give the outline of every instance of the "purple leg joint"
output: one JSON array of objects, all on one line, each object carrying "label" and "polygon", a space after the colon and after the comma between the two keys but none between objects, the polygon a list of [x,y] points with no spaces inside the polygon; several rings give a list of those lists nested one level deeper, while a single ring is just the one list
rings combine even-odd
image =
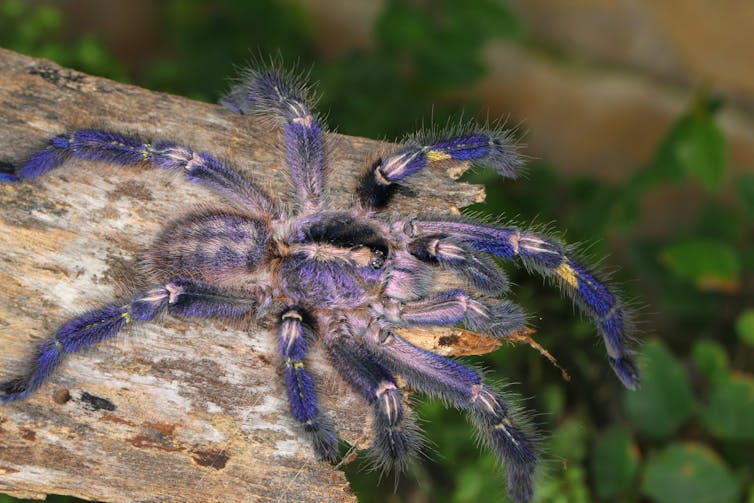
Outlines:
[{"label": "purple leg joint", "polygon": [[327,346],[333,365],[345,380],[372,405],[375,419],[375,438],[369,453],[375,467],[383,471],[393,469],[397,472],[404,471],[410,460],[423,444],[414,420],[403,407],[403,393],[398,389],[391,373],[378,359],[368,353],[350,335],[342,335]]},{"label": "purple leg joint", "polygon": [[454,218],[446,220],[414,220],[411,225],[411,233],[416,238],[413,243],[419,257],[429,255],[426,244],[438,235],[447,236],[462,245],[507,259],[519,257],[526,267],[554,280],[578,304],[582,311],[593,319],[603,337],[610,364],[621,381],[628,389],[635,389],[640,381],[633,351],[630,348],[633,327],[630,316],[620,301],[604,282],[598,279],[594,273],[571,259],[567,248],[556,241],[545,236],[512,228],[500,228]]},{"label": "purple leg joint", "polygon": [[486,332],[501,337],[525,328],[526,318],[521,308],[507,301],[494,299],[478,300],[462,290],[451,290],[436,295],[425,300],[407,303],[401,308],[400,321],[411,324],[448,325],[463,322],[471,329]]},{"label": "purple leg joint", "polygon": [[508,493],[512,500],[518,503],[530,501],[533,490],[533,477],[537,459],[537,449],[529,434],[526,423],[517,419],[514,412],[501,394],[483,384],[478,373],[453,361],[416,347],[391,333],[384,333],[381,341],[367,339],[369,348],[375,356],[385,362],[389,369],[405,378],[411,388],[442,399],[468,412],[471,421],[477,429],[482,439],[499,460],[506,464],[508,475]]},{"label": "purple leg joint", "polygon": [[60,135],[51,139],[49,146],[31,155],[27,161],[16,170],[6,166],[0,167],[0,182],[16,182],[35,178],[62,165],[66,160],[72,157],[86,160],[104,162],[123,166],[132,166],[144,163],[149,163],[158,168],[176,170],[184,169],[188,182],[204,186],[221,194],[256,214],[271,215],[276,210],[269,198],[236,171],[226,166],[209,154],[194,152],[188,148],[165,142],[154,145],[139,138],[104,131],[83,129],[70,134]]},{"label": "purple leg joint", "polygon": [[138,294],[127,304],[114,304],[90,311],[63,324],[53,337],[40,344],[27,374],[0,384],[0,401],[8,402],[27,397],[36,390],[48,379],[67,353],[73,353],[97,343],[114,337],[128,324],[134,321],[144,322],[153,320],[158,314],[168,308],[174,313],[183,316],[213,316],[236,317],[246,315],[258,300],[238,300],[217,287],[194,281],[177,279],[161,287],[155,287]]}]

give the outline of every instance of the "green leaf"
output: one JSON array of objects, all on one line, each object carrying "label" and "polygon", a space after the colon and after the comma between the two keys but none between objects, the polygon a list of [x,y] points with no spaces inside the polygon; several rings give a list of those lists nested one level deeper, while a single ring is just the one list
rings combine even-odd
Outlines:
[{"label": "green leaf", "polygon": [[601,437],[596,443],[592,453],[591,462],[591,470],[596,494],[602,499],[612,497],[632,487],[639,459],[638,450],[626,428],[622,427],[616,427]]},{"label": "green leaf", "polygon": [[687,375],[681,365],[670,351],[658,341],[651,341],[642,348],[642,359],[645,364],[641,388],[637,391],[625,394],[625,403],[632,420],[639,431],[653,437],[662,438],[670,435],[691,416],[694,404],[692,392]]},{"label": "green leaf", "polygon": [[702,413],[701,419],[706,428],[716,437],[727,440],[746,441],[754,441],[754,428],[752,424],[754,420],[754,380],[748,376],[736,374],[732,374],[726,378],[716,381],[710,394],[708,402]]},{"label": "green leaf", "polygon": [[739,338],[748,345],[754,346],[754,309],[750,308],[741,313],[737,319],[735,327]]},{"label": "green leaf", "polygon": [[754,217],[754,174],[750,173],[746,173],[738,176],[734,183],[738,195],[744,206],[750,215]]},{"label": "green leaf", "polygon": [[587,449],[587,442],[589,434],[589,429],[588,424],[577,418],[569,418],[562,422],[552,434],[549,440],[549,451],[555,456],[563,458],[572,463],[577,462],[585,458]]},{"label": "green leaf", "polygon": [[677,145],[683,142],[688,126],[689,119],[686,115],[679,119],[673,125],[662,141],[656,153],[650,168],[637,174],[635,178],[644,188],[666,182],[677,182],[685,179],[686,173],[677,156]]},{"label": "green leaf", "polygon": [[725,169],[728,163],[727,146],[723,133],[709,115],[696,114],[687,119],[683,132],[674,147],[677,159],[688,175],[709,189],[717,189],[722,185]]},{"label": "green leaf", "polygon": [[[572,465],[564,465],[562,471],[553,471],[552,476],[542,477],[536,484],[536,489],[533,501],[537,503],[588,503],[593,500],[590,496],[586,481],[586,475],[585,470],[578,464]],[[488,498],[483,500],[463,500],[466,501],[499,501],[493,498]]]},{"label": "green leaf", "polygon": [[502,497],[505,492],[504,488],[488,475],[495,472],[497,468],[497,464],[494,456],[484,455],[477,459],[475,462],[463,464],[455,468],[457,475],[457,485],[450,501],[466,502],[467,501],[482,501],[494,494],[498,499]]},{"label": "green leaf", "polygon": [[713,115],[719,107],[719,102],[712,97],[701,92],[693,102],[690,111],[675,122],[659,146],[654,159],[644,177],[644,182],[650,185],[666,182],[677,182],[689,176],[709,189],[717,189],[721,186],[728,161],[728,150],[726,140],[722,132],[713,119]]},{"label": "green leaf", "polygon": [[538,393],[539,400],[542,404],[542,410],[553,417],[558,417],[562,416],[566,403],[566,397],[561,385],[557,384],[551,384],[543,389],[541,393]]},{"label": "green leaf", "polygon": [[738,494],[739,490],[737,481],[716,453],[704,445],[688,443],[671,445],[648,460],[642,483],[642,492],[653,501],[659,503],[718,503],[734,501]]},{"label": "green leaf", "polygon": [[705,339],[700,339],[694,343],[692,354],[697,366],[711,382],[728,376],[728,357],[724,348],[716,342]]},{"label": "green leaf", "polygon": [[741,264],[740,259],[735,250],[726,244],[718,241],[699,239],[691,239],[664,248],[660,254],[661,261],[673,272],[679,277],[693,282],[699,290],[714,291],[734,291],[738,286]]}]

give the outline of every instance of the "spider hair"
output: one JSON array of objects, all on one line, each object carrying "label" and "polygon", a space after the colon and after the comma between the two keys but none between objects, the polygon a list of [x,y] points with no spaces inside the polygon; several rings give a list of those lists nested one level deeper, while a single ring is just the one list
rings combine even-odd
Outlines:
[{"label": "spider hair", "polygon": [[482,442],[506,468],[508,496],[516,503],[531,501],[540,450],[532,425],[511,396],[488,383],[480,371],[412,344],[396,335],[396,328],[465,326],[506,341],[526,328],[527,315],[521,307],[501,296],[510,292],[509,282],[494,260],[514,260],[553,282],[594,322],[604,342],[609,363],[625,387],[634,389],[640,380],[633,350],[633,325],[630,310],[606,279],[551,233],[454,215],[391,215],[385,212],[396,190],[420,171],[455,162],[492,166],[500,176],[516,178],[525,163],[512,133],[499,124],[490,127],[464,122],[448,129],[419,132],[369,165],[356,182],[354,205],[339,208],[328,198],[326,128],[313,111],[314,95],[302,79],[272,66],[248,71],[221,102],[235,113],[265,115],[281,130],[294,203],[290,207],[268,194],[226,161],[174,141],[157,141],[111,131],[82,129],[55,136],[18,166],[0,165],[1,183],[21,183],[56,170],[77,159],[128,167],[144,165],[183,175],[185,182],[202,186],[234,207],[211,207],[181,215],[164,227],[142,258],[149,286],[132,294],[126,302],[107,302],[64,323],[38,345],[23,375],[0,383],[1,403],[26,398],[52,378],[65,356],[112,337],[133,324],[159,321],[161,312],[183,318],[248,319],[274,311],[281,368],[291,414],[321,460],[336,461],[339,450],[335,421],[320,407],[315,375],[306,364],[311,346],[322,343],[337,374],[372,407],[374,438],[369,452],[373,465],[382,471],[404,472],[425,444],[407,396],[407,388],[435,397],[465,412]]}]

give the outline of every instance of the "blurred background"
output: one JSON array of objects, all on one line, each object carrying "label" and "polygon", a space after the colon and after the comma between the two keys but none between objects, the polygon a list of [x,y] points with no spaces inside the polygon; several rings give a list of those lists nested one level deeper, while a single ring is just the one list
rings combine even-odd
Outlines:
[{"label": "blurred background", "polygon": [[[528,223],[552,224],[601,262],[637,308],[645,373],[641,390],[626,393],[611,374],[595,331],[554,289],[508,265],[518,301],[531,313],[538,339],[573,376],[569,383],[540,354],[525,346],[505,347],[478,360],[495,375],[513,381],[545,433],[546,462],[535,493],[538,502],[638,501],[704,503],[754,501],[754,42],[754,3],[745,0],[656,2],[649,0],[359,0],[215,0],[75,0],[41,1],[0,0],[0,46],[26,54],[48,58],[82,71],[215,103],[241,65],[260,55],[278,55],[311,70],[322,94],[319,109],[340,133],[392,140],[425,124],[444,124],[451,117],[504,118],[519,130],[531,161],[527,178],[514,183],[482,170],[466,177],[487,186],[488,200],[472,210]],[[345,468],[360,502],[505,502],[504,480],[490,455],[478,449],[463,415],[426,399],[417,408],[436,451],[402,478],[394,492],[392,475],[381,481],[358,460]],[[0,494],[0,503],[18,501]]]}]

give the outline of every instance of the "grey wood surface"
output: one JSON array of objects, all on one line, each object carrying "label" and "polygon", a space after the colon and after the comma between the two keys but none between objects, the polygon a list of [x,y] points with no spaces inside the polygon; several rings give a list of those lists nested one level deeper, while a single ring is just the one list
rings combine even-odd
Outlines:
[{"label": "grey wood surface", "polygon": [[[342,471],[315,459],[307,440],[289,414],[271,319],[265,318],[253,326],[233,326],[221,321],[198,321],[166,317],[163,321],[127,329],[121,337],[67,358],[51,381],[30,399],[0,406],[0,492],[41,499],[47,494],[66,494],[103,501],[355,501]],[[128,293],[138,281],[137,258],[165,223],[187,211],[216,201],[209,192],[147,167],[127,168],[74,160],[59,169],[27,184],[0,185],[0,380],[15,376],[36,346],[68,318]],[[279,126],[255,117],[238,116],[218,106],[120,84],[0,49],[0,161],[16,165],[58,133],[92,127],[178,141],[228,160],[269,192],[284,199],[288,185],[281,154]],[[465,167],[449,164],[412,177],[412,194],[406,191],[396,196],[394,210],[408,214],[429,210],[453,211],[485,197],[481,187],[452,181]],[[321,351],[316,348],[309,365],[318,376],[322,406],[335,417],[341,438],[360,447],[370,444],[367,408],[332,371]],[[385,143],[330,134],[332,199],[343,206],[352,198],[356,177],[376,151],[390,148]]]}]

